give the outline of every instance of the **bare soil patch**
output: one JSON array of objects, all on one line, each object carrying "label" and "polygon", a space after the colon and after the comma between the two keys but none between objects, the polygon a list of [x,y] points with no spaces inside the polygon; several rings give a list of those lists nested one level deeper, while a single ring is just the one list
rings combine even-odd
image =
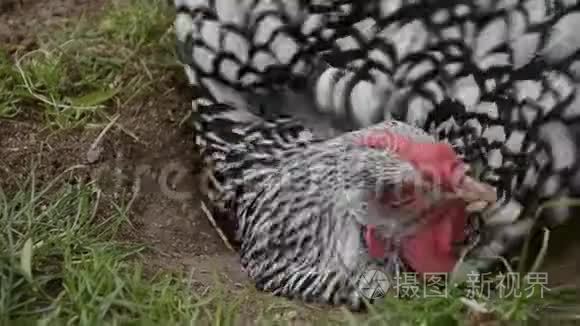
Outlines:
[{"label": "bare soil patch", "polygon": [[93,14],[101,9],[104,2],[103,0],[52,0],[48,1],[26,0],[0,0],[0,44],[7,45],[9,49],[26,49],[34,47],[36,41],[34,36],[42,30],[58,25],[69,24],[74,24],[76,20],[79,16]]},{"label": "bare soil patch", "polygon": [[[199,207],[200,194],[199,185],[200,160],[193,143],[193,133],[188,123],[181,123],[190,108],[189,89],[183,82],[180,70],[160,81],[158,91],[120,111],[116,120],[94,148],[94,143],[108,123],[65,131],[53,131],[35,119],[0,120],[0,187],[9,192],[17,187],[16,180],[29,174],[33,166],[36,180],[41,184],[49,182],[68,168],[79,164],[85,166],[73,172],[71,176],[87,181],[96,181],[105,197],[130,204],[128,215],[132,225],[123,235],[127,239],[148,245],[146,265],[154,271],[161,269],[183,269],[194,273],[193,278],[210,282],[213,269],[224,272],[227,279],[235,283],[242,282],[244,278],[235,255],[227,249]],[[105,1],[97,0],[56,0],[46,1],[24,0],[0,0],[0,43],[8,46],[9,50],[34,49],[36,32],[45,28],[72,23],[82,15],[99,13]]]}]

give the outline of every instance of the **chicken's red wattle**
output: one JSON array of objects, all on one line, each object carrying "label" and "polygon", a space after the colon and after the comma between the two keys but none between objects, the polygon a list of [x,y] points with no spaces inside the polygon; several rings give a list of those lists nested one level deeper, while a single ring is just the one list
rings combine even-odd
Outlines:
[{"label": "chicken's red wattle", "polygon": [[425,225],[417,232],[402,242],[402,254],[403,258],[412,268],[416,272],[420,274],[429,273],[448,273],[452,271],[459,258],[453,250],[453,243],[464,241],[466,236],[464,231],[467,226],[467,220],[465,210],[465,203],[459,201],[451,200],[435,207],[430,212],[428,218],[430,222]]},{"label": "chicken's red wattle", "polygon": [[[410,237],[403,239],[401,246],[401,255],[408,265],[418,274],[433,273],[447,273],[452,271],[459,258],[453,250],[453,243],[465,240],[465,230],[467,223],[464,203],[456,200],[450,200],[430,210],[429,216],[424,217],[429,221]],[[384,239],[373,226],[367,226],[364,234],[370,257],[377,259],[384,259],[390,249],[388,240]]]}]

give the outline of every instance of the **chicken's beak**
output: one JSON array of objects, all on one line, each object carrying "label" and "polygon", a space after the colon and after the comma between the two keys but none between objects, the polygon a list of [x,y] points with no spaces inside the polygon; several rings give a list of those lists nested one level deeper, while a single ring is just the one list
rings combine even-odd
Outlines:
[{"label": "chicken's beak", "polygon": [[469,176],[465,176],[461,183],[455,187],[455,195],[459,198],[463,200],[468,203],[474,202],[478,202],[483,201],[489,203],[493,203],[498,200],[496,191],[494,188],[487,184],[480,182]]}]

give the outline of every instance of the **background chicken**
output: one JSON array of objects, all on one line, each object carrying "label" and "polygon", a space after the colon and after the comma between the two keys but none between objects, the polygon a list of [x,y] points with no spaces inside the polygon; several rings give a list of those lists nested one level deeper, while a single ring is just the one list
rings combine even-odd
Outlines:
[{"label": "background chicken", "polygon": [[[206,89],[212,101],[227,104],[231,108],[248,110],[265,119],[279,119],[282,114],[321,141],[389,119],[400,120],[424,130],[438,140],[450,142],[465,161],[473,165],[477,178],[496,187],[500,198],[497,205],[483,211],[485,224],[477,248],[470,254],[486,267],[490,260],[481,258],[514,254],[534,224],[534,212],[542,202],[576,194],[579,183],[576,136],[579,102],[577,97],[580,62],[580,41],[574,32],[580,17],[580,5],[575,1],[408,1],[184,1],[176,0],[177,13],[176,28],[181,57],[191,82]],[[566,222],[570,215],[569,208],[561,206],[544,211],[540,225],[556,226]],[[274,123],[263,140],[254,140],[258,145],[285,133]],[[246,145],[233,138],[226,141],[242,146],[251,146],[251,138],[243,138]],[[224,128],[234,128],[228,116],[220,118]],[[246,166],[234,164],[224,170],[235,173]],[[286,142],[301,144],[299,137]],[[227,174],[222,174],[220,182],[226,183]]]}]

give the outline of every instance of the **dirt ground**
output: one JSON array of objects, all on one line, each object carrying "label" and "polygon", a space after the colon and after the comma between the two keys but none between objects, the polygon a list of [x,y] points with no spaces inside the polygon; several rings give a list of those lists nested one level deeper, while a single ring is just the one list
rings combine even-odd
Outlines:
[{"label": "dirt ground", "polygon": [[[0,156],[0,186],[7,190],[14,186],[12,176],[26,176],[35,162],[35,175],[40,182],[50,181],[69,167],[81,164],[83,168],[73,172],[74,176],[85,180],[96,180],[104,195],[111,198],[132,200],[129,216],[133,228],[126,231],[124,235],[135,241],[149,245],[147,264],[153,271],[163,268],[177,268],[192,272],[194,279],[203,282],[212,277],[212,270],[222,271],[234,284],[244,281],[236,256],[225,246],[199,207],[199,183],[200,161],[194,147],[192,130],[185,124],[180,127],[180,122],[189,108],[187,95],[189,90],[177,76],[168,76],[161,87],[165,92],[123,109],[118,120],[105,134],[96,146],[98,155],[89,154],[91,147],[107,123],[93,129],[58,131],[52,131],[31,120],[0,121],[0,147],[3,152]],[[33,49],[35,45],[32,36],[41,29],[58,24],[71,24],[81,15],[91,15],[99,12],[105,0],[56,0],[48,1],[26,0],[0,0],[0,43],[11,49]]]}]

